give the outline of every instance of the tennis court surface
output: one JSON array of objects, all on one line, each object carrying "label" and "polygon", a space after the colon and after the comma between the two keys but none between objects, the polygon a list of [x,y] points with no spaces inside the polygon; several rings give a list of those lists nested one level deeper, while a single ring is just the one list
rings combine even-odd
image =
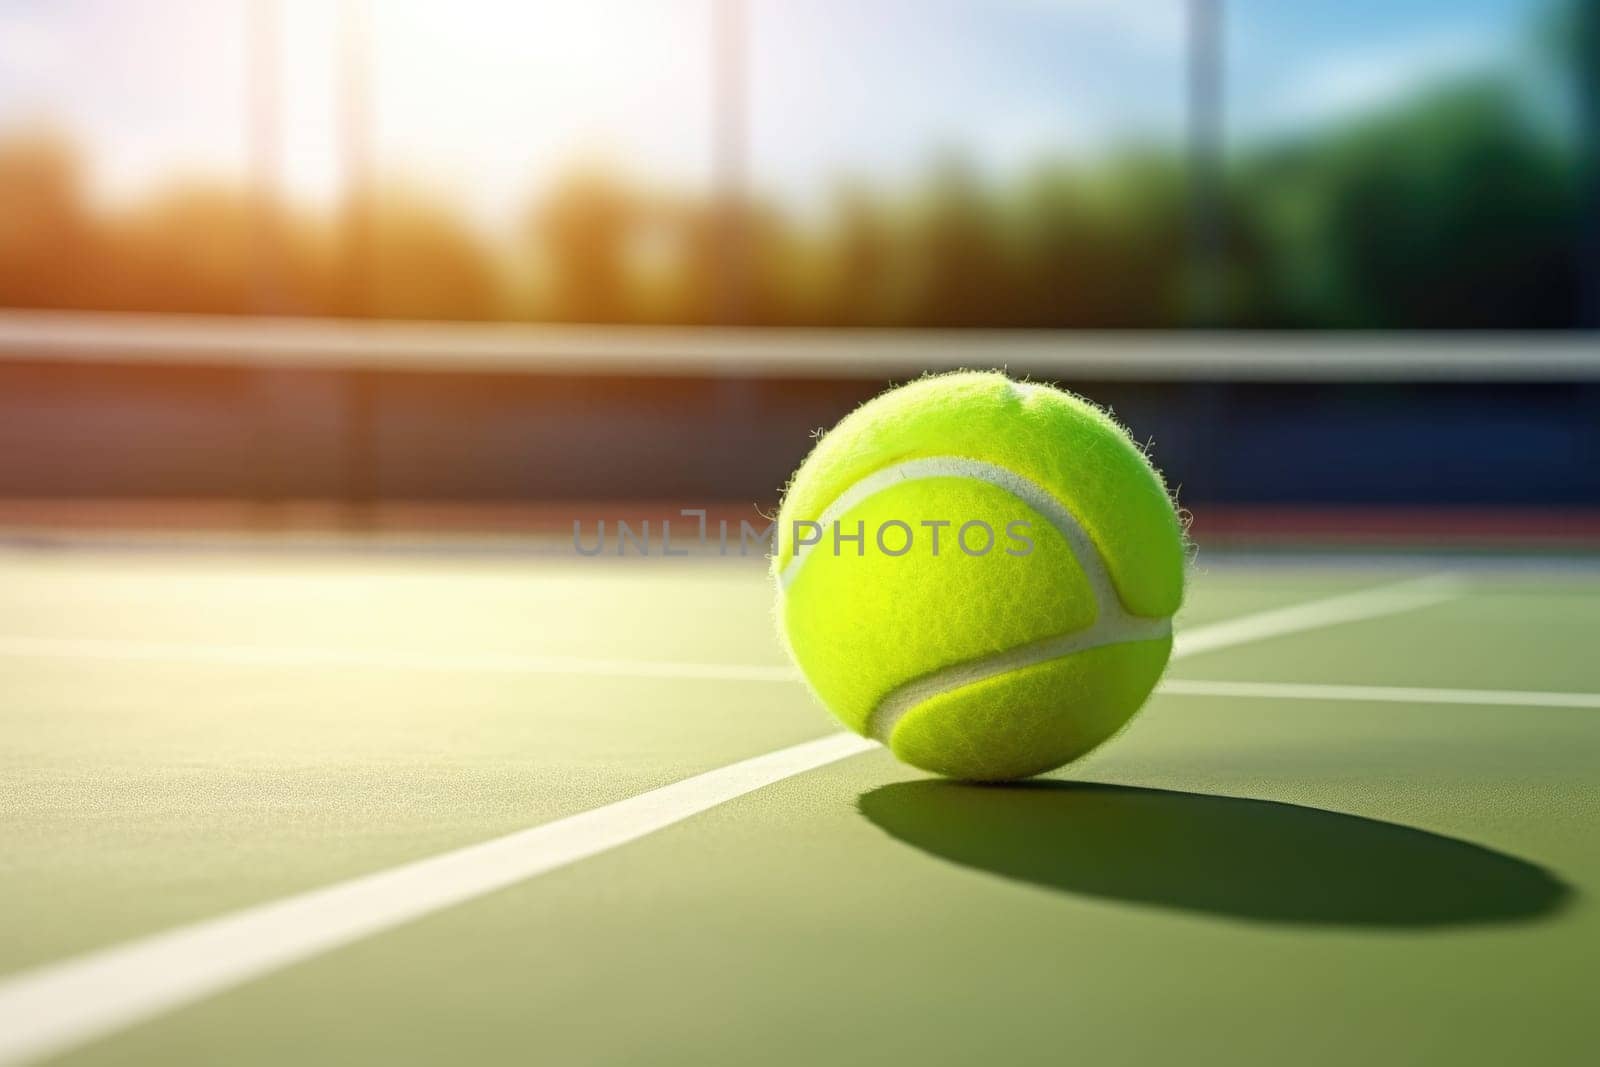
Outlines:
[{"label": "tennis court surface", "polygon": [[1063,1064],[1099,1067],[1594,1067],[1600,1055],[1600,0],[1385,4],[1228,0],[507,2],[232,0],[0,4],[0,1065],[874,1065]]},{"label": "tennis court surface", "polygon": [[0,557],[0,799],[0,1063],[59,1055],[67,1063],[286,1062],[976,1062],[1588,1062],[1596,1046],[1600,782],[1600,569],[1552,557],[1198,557],[1165,685],[1124,734],[1081,763],[1025,785],[974,787],[930,779],[836,728],[791,674],[772,631],[770,581],[758,559],[596,561],[467,546],[352,553],[347,545],[108,542],[65,549],[13,541]]}]

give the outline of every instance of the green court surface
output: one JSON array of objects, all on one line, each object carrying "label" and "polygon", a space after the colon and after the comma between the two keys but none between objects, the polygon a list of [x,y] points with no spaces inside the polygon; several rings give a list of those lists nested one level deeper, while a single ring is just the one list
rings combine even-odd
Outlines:
[{"label": "green court surface", "polygon": [[[1600,569],[1478,560],[1456,565],[1457,591],[1421,607],[1246,640],[1174,662],[1171,679],[1239,685],[1242,695],[1158,693],[1130,729],[1087,760],[1027,785],[979,788],[931,780],[876,749],[776,780],[650,834],[167,1009],[127,1018],[59,1054],[70,1063],[498,1062],[599,1063],[1593,1063],[1599,1045],[1600,699],[1544,700],[1538,694],[1600,694]],[[771,587],[758,561],[574,561],[528,554],[13,549],[0,554],[0,997],[48,964],[554,821],[837,731],[787,671],[771,622]],[[1178,633],[1452,569],[1449,561],[1210,561],[1201,555]],[[1293,697],[1246,693],[1260,684],[1417,688],[1417,699],[1297,688]]]}]

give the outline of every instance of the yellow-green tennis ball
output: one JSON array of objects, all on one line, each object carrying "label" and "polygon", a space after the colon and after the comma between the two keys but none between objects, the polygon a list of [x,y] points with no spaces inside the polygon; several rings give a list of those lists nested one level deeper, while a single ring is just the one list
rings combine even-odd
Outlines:
[{"label": "yellow-green tennis ball", "polygon": [[1000,373],[963,372],[929,378],[889,391],[856,410],[823,437],[793,477],[780,510],[773,570],[778,586],[780,625],[791,654],[817,696],[848,728],[885,743],[899,758],[920,768],[963,779],[1000,780],[1033,776],[1074,760],[1116,733],[1143,704],[1165,667],[1171,649],[1171,618],[1182,600],[1185,560],[1183,525],[1160,477],[1123,429],[1097,406],[1048,386],[1014,382]]}]

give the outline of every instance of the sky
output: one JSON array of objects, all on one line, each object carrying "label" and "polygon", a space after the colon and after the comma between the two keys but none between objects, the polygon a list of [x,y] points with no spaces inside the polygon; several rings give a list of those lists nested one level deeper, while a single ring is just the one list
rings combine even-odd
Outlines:
[{"label": "sky", "polygon": [[[338,0],[0,0],[0,130],[46,123],[68,131],[88,150],[97,195],[112,201],[135,199],[184,174],[243,180],[251,168],[251,92],[272,82],[282,136],[272,143],[278,174],[297,199],[325,204],[337,196],[347,172],[341,146],[341,33],[352,25],[368,56],[371,141],[378,171],[451,195],[487,228],[513,226],[533,196],[574,164],[609,166],[651,183],[707,192],[714,186],[715,0]],[[1092,155],[1129,142],[1174,142],[1183,132],[1184,0],[746,0],[748,173],[757,190],[799,207],[820,203],[842,175],[889,183],[911,180],[939,153],[957,149],[987,171],[1006,173],[1044,155]],[[1551,0],[1226,0],[1228,134],[1235,144],[1378,106],[1443,73],[1502,62],[1522,48]],[[251,27],[270,26],[279,41],[277,64],[251,66]]]}]

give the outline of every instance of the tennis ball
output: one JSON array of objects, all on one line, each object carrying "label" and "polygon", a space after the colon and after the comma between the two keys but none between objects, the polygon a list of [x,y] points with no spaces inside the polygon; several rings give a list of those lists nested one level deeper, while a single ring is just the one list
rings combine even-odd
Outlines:
[{"label": "tennis ball", "polygon": [[1123,727],[1148,697],[1170,657],[1172,616],[1182,603],[1186,552],[1183,525],[1157,471],[1109,414],[1081,398],[1048,386],[1015,382],[998,372],[961,372],[927,378],[889,391],[863,405],[823,436],[792,478],[780,509],[772,568],[777,583],[779,625],[790,653],[817,697],[846,727],[886,744],[903,762],[969,781],[1025,778],[1060,766],[1093,749]]}]

